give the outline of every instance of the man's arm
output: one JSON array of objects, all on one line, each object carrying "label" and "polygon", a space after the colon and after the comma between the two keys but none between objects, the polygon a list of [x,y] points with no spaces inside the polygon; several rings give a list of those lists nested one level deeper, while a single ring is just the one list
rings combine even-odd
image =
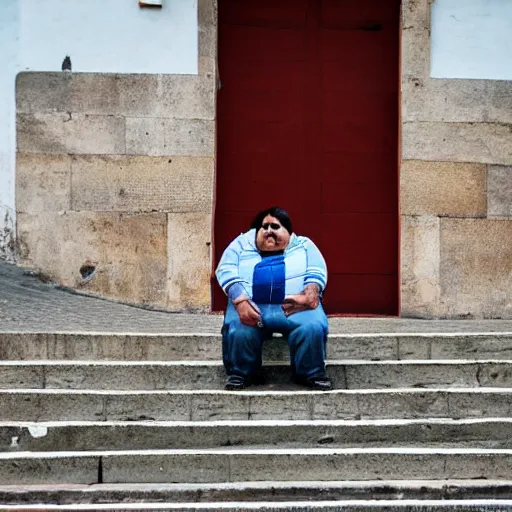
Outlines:
[{"label": "man's arm", "polygon": [[240,245],[237,238],[226,248],[222,256],[216,271],[216,276],[219,284],[228,297],[233,301],[242,296],[249,296],[244,285],[244,281],[239,274],[239,251]]},{"label": "man's arm", "polygon": [[313,242],[308,239],[305,244],[306,256],[306,270],[304,282],[304,288],[301,294],[286,296],[283,305],[283,310],[287,316],[297,312],[313,309],[317,308],[320,302],[320,297],[327,284],[327,269],[325,261],[319,250]]},{"label": "man's arm", "polygon": [[306,287],[311,284],[315,284],[319,287],[319,292],[323,292],[327,284],[327,268],[325,260],[316,245],[312,241],[308,239],[305,245],[307,262],[306,274],[304,283]]},{"label": "man's arm", "polygon": [[216,271],[216,276],[220,286],[227,295],[235,307],[242,323],[251,326],[257,326],[261,321],[261,316],[258,307],[252,302],[246,289],[248,283],[241,278],[239,274],[239,254],[240,244],[236,238],[224,252],[222,256]]}]

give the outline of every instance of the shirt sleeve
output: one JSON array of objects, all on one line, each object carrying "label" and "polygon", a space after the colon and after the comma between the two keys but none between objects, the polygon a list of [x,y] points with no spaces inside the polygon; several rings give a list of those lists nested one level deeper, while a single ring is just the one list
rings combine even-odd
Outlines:
[{"label": "shirt sleeve", "polygon": [[324,290],[327,284],[327,278],[328,276],[326,263],[320,251],[314,243],[309,238],[305,244],[307,263],[306,272],[304,282],[304,286],[311,284],[316,284],[320,287],[320,291]]},{"label": "shirt sleeve", "polygon": [[219,284],[232,301],[243,294],[250,296],[247,292],[248,283],[241,278],[239,272],[239,262],[241,246],[237,238],[226,248],[223,254],[216,270],[216,277]]}]

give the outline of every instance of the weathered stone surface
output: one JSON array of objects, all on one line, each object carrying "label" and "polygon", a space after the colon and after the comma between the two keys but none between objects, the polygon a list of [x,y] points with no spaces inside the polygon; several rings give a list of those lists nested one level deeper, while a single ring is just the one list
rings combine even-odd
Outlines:
[{"label": "weathered stone surface", "polygon": [[67,155],[51,155],[18,153],[16,165],[16,206],[17,212],[32,214],[70,210],[71,158]]},{"label": "weathered stone surface", "polygon": [[[15,239],[16,235],[15,222],[15,209],[0,203],[0,259],[12,263],[17,262],[16,249],[16,243]],[[6,185],[11,188],[11,181],[10,177]]]},{"label": "weathered stone surface", "polygon": [[431,422],[406,422],[399,424],[391,424],[387,422],[375,422],[318,424],[290,422],[277,420],[237,424],[186,423],[170,425],[166,422],[155,422],[112,424],[62,424],[48,426],[46,436],[33,437],[26,426],[16,426],[0,425],[0,448],[7,448],[14,436],[18,437],[18,451],[53,451],[57,445],[60,451],[107,450],[137,450],[194,449],[220,448],[228,446],[246,447],[250,449],[260,446],[318,448],[326,445],[339,447],[392,446],[417,445],[425,443],[453,443],[476,442],[480,444],[498,444],[502,448],[511,448],[512,422],[505,420],[495,422],[475,421],[454,423],[450,420]]},{"label": "weathered stone surface", "polygon": [[135,154],[161,156],[183,155],[188,156],[214,156],[214,133],[215,125],[214,121],[196,119],[126,118],[126,154]]},{"label": "weathered stone surface", "polygon": [[139,108],[144,108],[151,101],[157,88],[155,76],[141,74],[137,75],[102,73],[73,73],[71,87],[71,103],[69,111],[85,114],[94,114],[103,115],[107,114],[122,115],[132,106],[130,102],[126,100],[125,95],[131,100],[134,96],[138,99]]},{"label": "weathered stone surface", "polygon": [[23,421],[27,422],[50,421],[89,421],[93,420],[100,421],[104,420],[103,407],[104,397],[100,395],[70,393],[66,394],[52,394],[34,391],[21,392],[4,391],[0,392],[0,408],[2,421]]},{"label": "weathered stone surface", "polygon": [[19,114],[17,120],[17,143],[19,152],[34,153],[67,154],[121,154],[125,152],[125,121],[123,117],[108,115],[89,115],[65,113],[35,113],[31,114]]},{"label": "weathered stone surface", "polygon": [[123,156],[75,156],[72,161],[72,209],[78,211],[109,211],[150,212],[154,211],[187,212],[210,212],[213,193],[213,159],[205,157],[171,157]]},{"label": "weathered stone surface", "polygon": [[512,217],[512,166],[505,167],[489,166],[487,173],[488,216]]},{"label": "weathered stone surface", "polygon": [[431,343],[431,359],[436,360],[456,359],[477,360],[512,360],[512,335],[487,334],[473,335],[465,335],[461,334],[456,336],[440,337],[433,337]]},{"label": "weathered stone surface", "polygon": [[445,462],[444,471],[447,476],[452,475],[464,475],[465,478],[487,478],[492,472],[493,478],[502,478],[509,474],[512,469],[512,459],[509,455],[502,456],[500,453],[490,453],[467,457],[462,454],[452,457],[448,457]]},{"label": "weathered stone surface", "polygon": [[22,454],[10,453],[0,454],[0,480],[3,485],[46,484],[92,484],[98,481],[99,456],[93,455],[77,456],[79,455],[69,456],[53,453],[41,455],[29,453]]},{"label": "weathered stone surface", "polygon": [[330,420],[334,419],[347,420],[353,420],[361,418],[359,403],[360,396],[352,392],[340,391],[335,393],[321,394],[311,397],[312,419],[317,420]]},{"label": "weathered stone surface", "polygon": [[430,11],[432,0],[402,0],[402,23],[404,31],[411,26],[419,28],[430,29]]},{"label": "weathered stone surface", "polygon": [[198,0],[198,16],[199,38],[199,55],[216,58],[217,54],[217,0]]},{"label": "weathered stone surface", "polygon": [[216,27],[218,23],[218,0],[198,0],[198,22],[199,26],[212,26]]},{"label": "weathered stone surface", "polygon": [[295,394],[292,401],[286,395],[276,396],[268,396],[263,395],[250,397],[249,414],[249,418],[253,420],[271,420],[269,419],[289,420],[293,419],[298,420],[307,420],[312,418],[312,412],[311,397],[306,394]]},{"label": "weathered stone surface", "polygon": [[72,111],[72,97],[76,74],[74,73],[58,73],[22,72],[16,76],[16,109],[19,114],[24,114],[42,112],[68,112]]},{"label": "weathered stone surface", "polygon": [[512,221],[506,220],[472,219],[440,219],[440,278],[442,305],[441,311],[446,317],[512,318]]},{"label": "weathered stone surface", "polygon": [[397,418],[406,418],[410,419],[419,418],[444,418],[449,417],[448,400],[446,394],[438,391],[432,392],[410,392],[394,391],[389,393],[374,393],[376,392],[362,394],[358,397],[359,403],[360,418],[365,419],[386,418],[390,419]]},{"label": "weathered stone surface", "polygon": [[429,32],[426,28],[411,26],[404,26],[401,39],[401,69],[402,77],[410,77],[426,79],[429,75],[430,55],[430,37]]},{"label": "weathered stone surface", "polygon": [[106,419],[109,421],[128,421],[151,420],[187,421],[191,419],[190,402],[191,398],[190,395],[167,393],[159,393],[145,394],[110,394],[106,399]]},{"label": "weathered stone surface", "polygon": [[[385,390],[351,391],[339,390],[325,394],[316,393],[262,392],[243,394],[235,394],[222,391],[210,392],[129,392],[111,391],[103,395],[86,391],[52,390],[0,391],[0,411],[5,421],[103,421],[183,421],[254,420],[258,415],[260,419],[321,420],[395,419],[464,418],[508,418],[512,410],[512,395],[507,389],[481,388],[461,390]],[[309,414],[304,404],[305,396],[309,402]],[[254,398],[254,416],[250,404]],[[297,395],[301,401],[296,404]]]},{"label": "weathered stone surface", "polygon": [[79,73],[23,73],[17,76],[17,110],[19,114],[59,112],[77,114],[190,118],[199,119],[213,119],[215,108],[214,58],[204,57],[200,58],[201,71],[200,75],[182,75]]},{"label": "weathered stone surface", "polygon": [[414,336],[401,336],[397,338],[398,348],[398,360],[425,360],[430,359],[431,346],[431,342],[430,338],[425,338]]},{"label": "weathered stone surface", "polygon": [[429,73],[430,57],[430,6],[428,0],[406,0],[402,2],[402,15],[401,54],[402,76],[406,77],[410,76],[419,78],[424,77],[428,77]]},{"label": "weathered stone surface", "polygon": [[445,393],[448,399],[449,409],[449,416],[455,419],[462,418],[478,418],[487,417],[491,418],[506,417],[510,417],[512,413],[512,395],[506,390],[501,391],[497,390],[492,392],[488,391],[484,393],[466,392],[451,392]]},{"label": "weathered stone surface", "polygon": [[206,453],[192,454],[168,453],[160,455],[155,453],[114,456],[107,455],[103,457],[103,481],[113,483],[145,482],[152,483],[170,483],[228,482],[230,478],[230,462],[227,454]]},{"label": "weathered stone surface", "polygon": [[[428,364],[420,364],[412,362],[401,364],[382,363],[376,364],[350,364],[345,366],[347,389],[358,389],[391,388],[395,387],[414,388],[457,387],[473,387],[478,386],[477,374],[480,368],[477,364],[459,364],[456,360],[450,364],[444,365],[433,362]],[[495,370],[495,365],[491,365],[490,371]]]},{"label": "weathered stone surface", "polygon": [[4,333],[0,334],[0,360],[4,361],[11,360],[34,360],[47,359],[48,357],[46,334],[33,333],[29,332],[23,333]]},{"label": "weathered stone surface", "polygon": [[[205,386],[209,386],[218,376],[214,369],[206,368],[210,371],[205,371],[204,367],[199,369],[186,367],[161,365],[148,363],[147,365],[132,365],[128,363],[112,364],[89,364],[85,363],[75,364],[61,364],[57,363],[44,366],[45,384],[46,389],[78,389],[125,390],[154,390],[179,388],[183,386],[190,386],[191,378],[196,376],[204,382]],[[32,367],[38,368],[38,364]]]},{"label": "weathered stone surface", "polygon": [[442,123],[420,122],[404,122],[402,128],[402,155],[404,160],[450,161],[484,163],[508,165],[512,162],[512,125],[504,124],[480,123]]},{"label": "weathered stone surface", "polygon": [[[445,478],[449,477],[443,470],[445,456],[439,456],[414,453],[388,453],[384,451],[376,453],[368,452],[357,453],[352,450],[345,452],[333,449],[331,454],[329,450],[311,454],[306,451],[290,454],[267,452],[263,454],[253,453],[245,454],[241,453],[231,457],[231,481],[265,481],[272,480],[273,475],[279,474],[281,481],[332,480],[404,479],[412,478],[425,479],[434,479]],[[464,476],[474,473],[470,470],[458,473]]]},{"label": "weathered stone surface", "polygon": [[[298,482],[283,483],[267,482],[247,483],[223,486],[206,484],[196,486],[176,485],[124,486],[121,495],[116,484],[105,484],[89,487],[77,486],[71,487],[61,486],[58,491],[60,503],[78,503],[83,504],[114,503],[120,501],[120,495],[125,503],[182,503],[181,507],[173,506],[173,512],[191,512],[190,506],[186,502],[242,502],[248,499],[262,502],[258,507],[258,512],[275,512],[281,507],[274,505],[276,501],[288,501],[293,500],[302,503],[293,505],[293,512],[311,512],[312,507],[316,512],[339,512],[340,504],[313,507],[310,503],[313,492],[326,500],[334,501],[359,500],[374,500],[371,505],[363,504],[343,505],[343,512],[378,512],[382,505],[379,501],[385,500],[400,500],[395,502],[398,508],[408,510],[398,501],[407,500],[420,500],[427,503],[414,505],[415,511],[443,512],[449,504],[432,505],[429,500],[446,501],[448,492],[451,500],[462,499],[467,501],[467,505],[456,505],[459,512],[472,512],[483,508],[468,500],[494,499],[497,495],[502,499],[510,499],[512,495],[508,481],[488,481],[484,479],[470,482],[453,480],[449,481],[391,481],[387,480],[363,482],[341,481],[323,482],[314,490],[309,482],[302,483]],[[33,503],[49,503],[55,495],[55,487],[32,488],[28,489],[22,486],[4,487],[0,496],[4,505],[17,505],[26,503],[28,496]],[[486,512],[503,510],[503,505],[485,505]],[[242,507],[230,506],[230,512],[247,512]],[[271,495],[274,503],[266,503]],[[195,512],[200,510],[196,505]]]},{"label": "weathered stone surface", "polygon": [[212,394],[196,394],[190,395],[190,412],[192,421],[229,421],[246,420],[251,419],[250,410],[250,397],[238,394],[237,395],[222,393]]},{"label": "weathered stone surface", "polygon": [[[212,57],[200,56],[199,58],[198,71],[200,76],[205,76],[210,79],[216,79],[217,74],[216,67],[217,66],[216,59]],[[213,98],[214,103],[215,101],[217,89],[217,82],[212,83],[214,99]]]},{"label": "weathered stone surface", "polygon": [[[41,271],[63,285],[129,302],[166,305],[167,250],[167,220],[165,214],[126,215],[115,213],[70,212],[65,214],[50,213],[35,215],[19,214],[18,219],[18,238],[22,264]],[[83,280],[80,269],[84,265],[96,266],[96,276],[88,281]]]},{"label": "weathered stone surface", "polygon": [[376,336],[345,339],[332,334],[328,339],[327,348],[328,359],[347,360],[392,360],[397,358],[398,354],[396,337],[380,337]]},{"label": "weathered stone surface", "polygon": [[127,154],[138,155],[159,156],[165,154],[165,120],[161,118],[126,118],[126,150]]},{"label": "weathered stone surface", "polygon": [[440,293],[439,272],[440,253],[439,236],[439,217],[422,216],[416,217],[402,216],[401,229],[401,296],[401,315],[406,316],[424,316],[428,317],[435,316],[439,306]]},{"label": "weathered stone surface", "polygon": [[430,64],[430,4],[428,0],[403,0],[401,7],[401,25],[402,29],[401,36],[401,74],[403,78],[410,77],[425,79],[429,76]]},{"label": "weathered stone surface", "polygon": [[[221,390],[225,381],[225,371],[220,362],[142,362],[68,362],[52,361],[51,363],[31,362],[20,364],[0,363],[0,373],[5,376],[6,383],[0,382],[7,389],[18,387],[37,389],[43,386],[48,389],[152,390]],[[332,362],[327,364],[327,372],[333,380],[336,389],[366,389],[406,387],[420,388],[451,387],[508,387],[512,381],[512,366],[509,361],[502,364],[452,361],[448,363],[422,362],[409,362],[357,363],[343,364]],[[264,368],[264,375],[273,385],[290,387],[291,372],[288,364],[277,364]],[[298,396],[291,408],[295,411],[299,408],[311,415],[307,395],[302,395],[305,401],[301,406]],[[478,382],[478,375],[494,374],[498,377]],[[256,413],[251,403],[250,410],[251,416]]]},{"label": "weathered stone surface", "polygon": [[4,364],[0,366],[0,389],[38,389],[43,387],[44,381],[44,373],[42,368],[38,366],[20,365],[8,365]]},{"label": "weathered stone surface", "polygon": [[172,310],[209,310],[210,306],[211,245],[212,234],[211,229],[211,215],[190,213],[184,214],[170,213],[168,217],[168,307]]},{"label": "weathered stone surface", "polygon": [[486,166],[481,164],[474,164],[447,162],[413,161],[402,161],[401,172],[400,194],[401,202],[401,215],[408,215],[472,216],[470,217],[485,216],[487,208],[486,199]]},{"label": "weathered stone surface", "polygon": [[166,119],[165,124],[165,143],[164,152],[179,155],[214,156],[215,121],[196,119]]},{"label": "weathered stone surface", "polygon": [[512,85],[510,81],[475,80],[441,79],[427,79],[405,76],[402,85],[402,117],[403,121],[454,122],[485,122],[512,123]]},{"label": "weathered stone surface", "polygon": [[215,61],[213,57],[204,56],[199,59],[199,76],[183,75],[159,75],[158,86],[158,94],[153,101],[152,109],[147,111],[147,115],[156,115],[160,117],[182,119],[204,119],[213,120],[215,116]]}]

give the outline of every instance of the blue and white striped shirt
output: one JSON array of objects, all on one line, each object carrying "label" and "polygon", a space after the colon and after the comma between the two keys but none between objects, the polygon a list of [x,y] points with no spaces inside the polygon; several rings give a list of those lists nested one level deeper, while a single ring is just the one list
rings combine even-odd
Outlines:
[{"label": "blue and white striped shirt", "polygon": [[317,284],[323,292],[327,283],[327,270],[325,261],[318,248],[309,238],[292,234],[289,244],[283,252],[264,256],[258,250],[256,244],[256,229],[251,230],[238,236],[226,249],[223,254],[216,271],[217,280],[224,291],[233,300],[243,292],[258,304],[281,304],[285,296],[300,293],[307,284]]}]

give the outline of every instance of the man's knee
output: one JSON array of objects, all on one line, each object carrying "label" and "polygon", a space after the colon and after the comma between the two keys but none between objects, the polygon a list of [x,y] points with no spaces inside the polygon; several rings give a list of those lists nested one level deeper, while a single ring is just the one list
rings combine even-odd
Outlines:
[{"label": "man's knee", "polygon": [[257,344],[261,343],[261,336],[260,329],[256,327],[244,325],[238,320],[231,323],[227,328],[229,337],[233,342],[242,344],[247,345]]},{"label": "man's knee", "polygon": [[327,331],[326,327],[322,321],[318,320],[313,320],[313,321],[301,323],[294,329],[293,333],[293,337],[298,339],[313,340],[318,340],[325,341],[327,335]]}]

